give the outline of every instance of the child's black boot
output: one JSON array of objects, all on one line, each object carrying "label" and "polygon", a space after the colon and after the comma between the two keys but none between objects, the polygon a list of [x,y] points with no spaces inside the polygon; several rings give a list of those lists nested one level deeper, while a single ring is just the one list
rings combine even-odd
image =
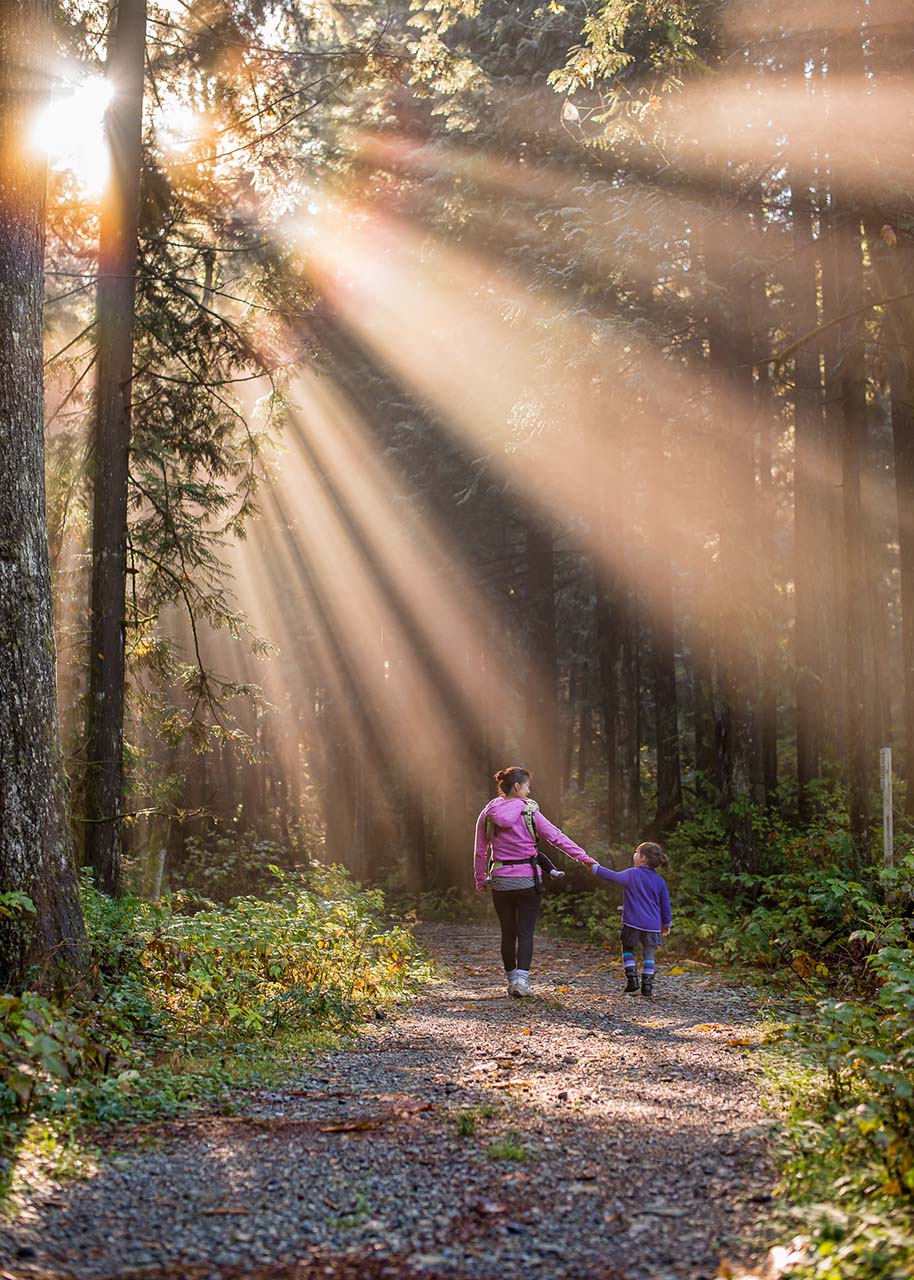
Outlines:
[{"label": "child's black boot", "polygon": [[640,988],[642,997],[648,998],[652,998],[653,992],[653,985],[654,979],[653,975],[643,974],[641,980],[641,984]]},{"label": "child's black boot", "polygon": [[635,970],[626,970],[626,982],[625,993],[637,993],[639,990],[639,984],[637,974]]}]

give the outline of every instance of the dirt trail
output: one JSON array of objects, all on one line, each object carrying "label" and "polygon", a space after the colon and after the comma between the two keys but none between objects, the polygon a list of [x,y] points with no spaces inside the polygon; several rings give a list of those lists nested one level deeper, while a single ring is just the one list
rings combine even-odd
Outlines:
[{"label": "dirt trail", "polygon": [[598,949],[539,937],[534,969],[535,999],[508,1000],[499,981],[495,925],[424,925],[419,934],[451,976],[390,1018],[370,1027],[352,1048],[311,1061],[300,1079],[278,1091],[244,1093],[236,1117],[196,1117],[129,1134],[94,1177],[34,1198],[16,1220],[0,1226],[0,1267],[5,1276],[132,1277],[226,1280],[237,1276],[425,1280],[537,1280],[695,1280],[716,1275],[720,1256],[747,1264],[770,1188],[759,1080],[751,1048],[758,1035],[749,991],[722,986],[705,972],[659,973],[655,1001],[623,995],[616,961]]}]

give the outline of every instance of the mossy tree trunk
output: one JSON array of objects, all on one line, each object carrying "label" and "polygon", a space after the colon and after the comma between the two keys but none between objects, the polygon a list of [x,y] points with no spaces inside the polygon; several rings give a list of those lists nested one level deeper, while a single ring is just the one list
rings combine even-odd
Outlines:
[{"label": "mossy tree trunk", "polygon": [[37,910],[34,916],[17,912],[0,922],[0,979],[5,987],[19,980],[30,962],[36,962],[48,980],[77,971],[83,960],[85,941],[66,813],[65,780],[59,742],[50,575],[45,511],[43,357],[43,290],[45,165],[26,150],[30,119],[48,88],[44,61],[50,51],[50,0],[0,0],[0,352],[0,622],[0,892],[28,894]]}]

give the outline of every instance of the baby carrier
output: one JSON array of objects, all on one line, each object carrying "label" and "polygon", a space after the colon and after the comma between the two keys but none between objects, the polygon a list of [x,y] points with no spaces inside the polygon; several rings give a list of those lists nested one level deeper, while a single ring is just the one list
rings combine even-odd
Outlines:
[{"label": "baby carrier", "polygon": [[[552,879],[564,879],[564,872],[557,869],[548,857],[540,850],[540,841],[533,815],[540,810],[535,800],[527,799],[524,804],[523,817],[526,826],[533,840],[535,852],[531,855],[518,857],[498,857],[500,863],[531,863],[535,892],[542,893],[542,871],[548,870]],[[491,882],[495,859],[492,841],[499,828],[488,813],[485,820],[486,854],[486,885]]]}]

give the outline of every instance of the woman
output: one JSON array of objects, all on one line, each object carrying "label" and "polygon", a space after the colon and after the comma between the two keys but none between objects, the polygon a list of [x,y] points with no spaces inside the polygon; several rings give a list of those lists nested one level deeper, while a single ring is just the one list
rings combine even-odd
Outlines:
[{"label": "woman", "polygon": [[[502,953],[509,996],[524,997],[530,994],[528,979],[532,959],[534,931],[541,900],[536,837],[543,837],[567,855],[589,867],[595,861],[540,813],[534,801],[530,800],[530,773],[519,766],[512,766],[495,774],[499,795],[487,804],[477,819],[474,864],[476,889],[480,893],[490,886],[493,892],[493,902],[501,925]],[[491,843],[493,862],[491,876],[486,873],[487,851]]]}]

